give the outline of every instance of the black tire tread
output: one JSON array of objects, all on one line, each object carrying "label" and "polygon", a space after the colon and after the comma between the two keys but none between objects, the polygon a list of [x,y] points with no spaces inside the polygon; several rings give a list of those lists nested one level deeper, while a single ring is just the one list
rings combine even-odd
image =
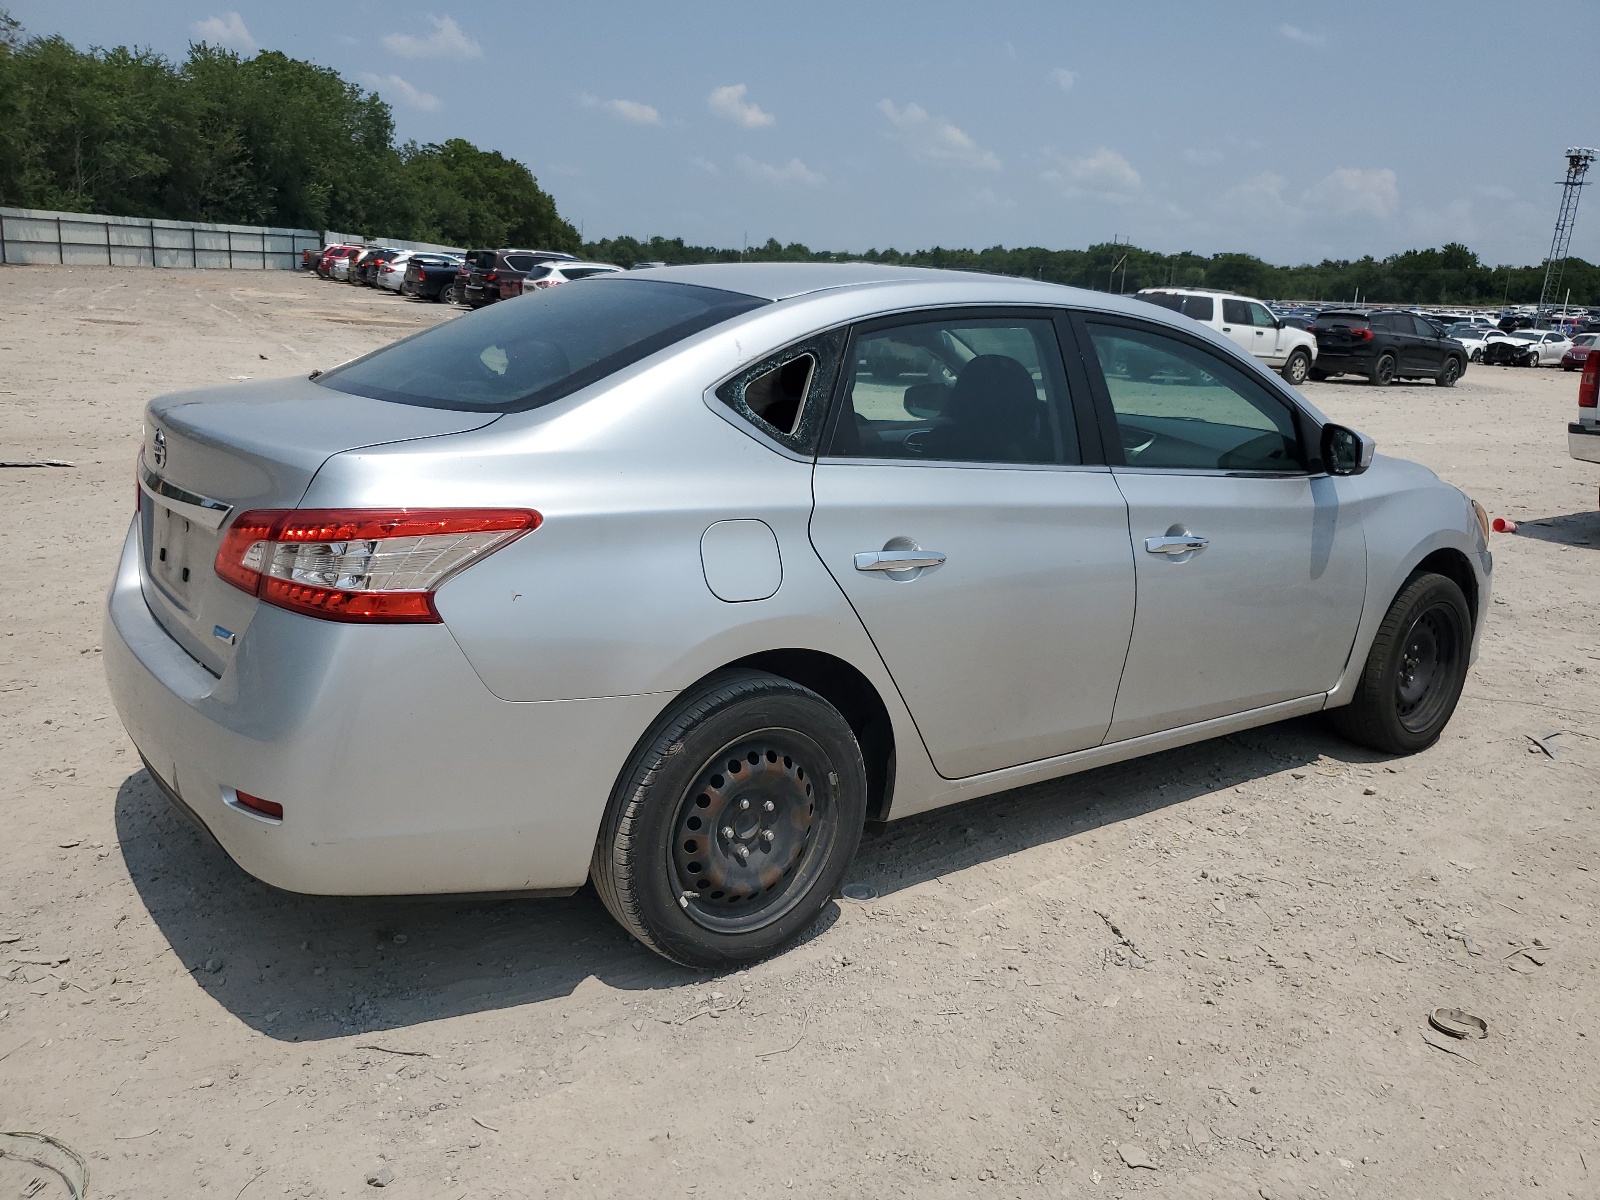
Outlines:
[{"label": "black tire tread", "polygon": [[592,856],[590,878],[605,907],[624,929],[652,951],[679,965],[698,968],[706,965],[685,956],[657,934],[645,918],[633,872],[633,843],[642,808],[651,802],[651,786],[676,754],[682,752],[684,739],[692,729],[731,703],[776,694],[804,697],[832,709],[827,700],[814,691],[792,681],[760,671],[741,669],[714,674],[676,703],[644,737],[615,786]]},{"label": "black tire tread", "polygon": [[[1457,593],[1464,613],[1469,610],[1457,584],[1446,577],[1432,572],[1419,572],[1412,575],[1390,606],[1377,631],[1350,704],[1330,710],[1328,715],[1335,729],[1349,740],[1388,753],[1414,753],[1419,748],[1397,742],[1381,716],[1389,702],[1386,683],[1388,661],[1407,630],[1402,627],[1419,597],[1442,584]],[[1440,724],[1441,731],[1453,713],[1453,705]]]}]

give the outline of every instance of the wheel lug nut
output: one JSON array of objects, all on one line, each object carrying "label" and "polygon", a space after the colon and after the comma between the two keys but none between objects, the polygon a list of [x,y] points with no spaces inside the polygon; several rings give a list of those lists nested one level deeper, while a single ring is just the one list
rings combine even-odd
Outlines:
[{"label": "wheel lug nut", "polygon": [[771,829],[762,831],[761,840],[768,845],[771,845],[775,837],[774,833]]},{"label": "wheel lug nut", "polygon": [[748,799],[739,799],[737,806],[739,811],[747,811],[750,807],[750,803]]},{"label": "wheel lug nut", "polygon": [[748,859],[749,853],[749,848],[743,845],[739,845],[736,849],[736,855],[742,862]]},{"label": "wheel lug nut", "polygon": [[720,831],[721,835],[724,839],[731,840],[735,837],[735,830],[730,826],[723,826]]},{"label": "wheel lug nut", "polygon": [[764,811],[770,814],[775,811],[775,805],[773,801],[767,799],[762,806]]}]

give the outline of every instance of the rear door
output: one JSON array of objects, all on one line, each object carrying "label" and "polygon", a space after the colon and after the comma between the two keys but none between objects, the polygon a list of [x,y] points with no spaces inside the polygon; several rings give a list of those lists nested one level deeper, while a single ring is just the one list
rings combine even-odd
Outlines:
[{"label": "rear door", "polygon": [[852,337],[827,440],[814,473],[813,545],[873,638],[939,771],[949,779],[969,776],[1098,745],[1109,724],[1133,618],[1133,570],[1125,503],[1102,459],[1083,378],[1071,389],[1060,349],[1063,327],[1047,309],[931,313],[859,327]]},{"label": "rear door", "polygon": [[1257,355],[1257,333],[1248,302],[1240,299],[1223,298],[1221,302],[1222,314],[1221,332],[1248,354]]},{"label": "rear door", "polygon": [[1087,366],[1093,371],[1115,478],[1127,502],[1137,581],[1136,619],[1108,740],[1118,741],[1324,692],[1336,683],[1350,652],[1365,594],[1365,542],[1341,480],[1309,474],[1306,448],[1311,426],[1284,398],[1199,340],[1120,318],[1089,316],[1084,321]]}]

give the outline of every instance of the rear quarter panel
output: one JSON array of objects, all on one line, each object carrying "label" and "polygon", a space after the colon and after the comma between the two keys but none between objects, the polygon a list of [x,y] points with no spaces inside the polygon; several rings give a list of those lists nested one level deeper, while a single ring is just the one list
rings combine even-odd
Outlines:
[{"label": "rear quarter panel", "polygon": [[[522,703],[649,694],[662,696],[652,718],[682,690],[718,668],[752,654],[775,649],[813,649],[850,662],[872,682],[889,711],[896,738],[897,795],[933,790],[938,781],[883,663],[848,603],[809,545],[812,461],[779,454],[707,406],[706,387],[745,363],[812,331],[771,321],[773,328],[715,337],[672,356],[629,369],[596,387],[536,411],[502,417],[493,436],[462,435],[393,452],[381,447],[339,455],[324,465],[303,502],[307,506],[531,506],[544,516],[541,527],[447,582],[437,593],[438,611],[483,682],[497,698]],[[712,593],[702,566],[701,539],[710,524],[737,519],[763,520],[777,538],[782,575],[777,591],[767,599],[730,603]],[[595,764],[611,777],[623,763]]]}]

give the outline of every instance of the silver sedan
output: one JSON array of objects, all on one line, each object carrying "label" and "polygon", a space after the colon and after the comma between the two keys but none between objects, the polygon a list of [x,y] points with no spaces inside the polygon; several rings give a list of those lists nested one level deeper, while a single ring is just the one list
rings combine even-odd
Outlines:
[{"label": "silver sedan", "polygon": [[684,964],[724,967],[772,953],[802,931],[840,886],[865,825],[1312,712],[1374,749],[1401,755],[1430,746],[1453,713],[1489,607],[1490,558],[1482,509],[1419,465],[1384,457],[1218,335],[1139,301],[1015,279],[862,265],[709,265],[621,273],[550,289],[442,325],[322,374],[181,393],[148,404],[136,511],[110,594],[104,656],[116,706],[153,779],[247,871],[285,890],[333,894],[570,893],[591,879],[615,918],[653,950]]}]

